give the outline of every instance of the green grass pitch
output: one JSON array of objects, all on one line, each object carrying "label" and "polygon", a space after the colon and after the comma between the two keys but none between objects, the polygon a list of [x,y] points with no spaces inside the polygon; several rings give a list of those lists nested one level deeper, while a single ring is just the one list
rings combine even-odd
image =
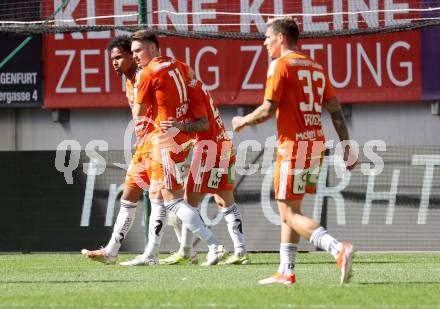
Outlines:
[{"label": "green grass pitch", "polygon": [[[215,266],[211,267],[191,266],[156,266],[127,268],[114,265],[104,265],[86,259],[79,254],[12,254],[0,255],[0,308],[7,308],[397,308],[440,308],[440,253],[357,253],[353,267],[354,273],[352,283],[342,286],[338,284],[338,271],[335,263],[330,255],[321,253],[302,253],[298,255],[296,268],[297,284],[290,286],[258,286],[257,280],[272,274],[278,267],[278,254],[251,254],[252,264],[244,266]],[[134,255],[121,254],[119,260],[127,260]]]}]

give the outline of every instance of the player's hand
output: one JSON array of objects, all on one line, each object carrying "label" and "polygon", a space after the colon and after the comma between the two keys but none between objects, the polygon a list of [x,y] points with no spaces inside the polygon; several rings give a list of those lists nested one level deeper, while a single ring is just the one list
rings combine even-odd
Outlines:
[{"label": "player's hand", "polygon": [[232,126],[233,132],[238,132],[242,130],[245,126],[243,123],[243,118],[245,117],[239,116],[234,116],[232,120]]},{"label": "player's hand", "polygon": [[348,171],[352,171],[354,168],[358,163],[358,156],[352,150],[350,145],[346,145],[344,150],[344,154],[343,159],[345,163],[346,167]]},{"label": "player's hand", "polygon": [[178,130],[182,131],[182,126],[175,118],[169,117],[168,120],[161,121],[159,125],[162,131],[167,132],[169,129],[174,128],[178,129]]}]

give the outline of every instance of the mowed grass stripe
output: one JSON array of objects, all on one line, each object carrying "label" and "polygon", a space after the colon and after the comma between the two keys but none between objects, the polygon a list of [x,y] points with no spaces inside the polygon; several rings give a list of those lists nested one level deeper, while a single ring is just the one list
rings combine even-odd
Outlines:
[{"label": "mowed grass stripe", "polygon": [[[357,253],[354,265],[353,283],[343,286],[337,284],[339,275],[336,265],[331,256],[320,253],[300,253],[297,258],[296,272],[298,283],[291,287],[281,286],[258,286],[257,281],[276,271],[279,258],[277,253],[251,254],[253,264],[244,266],[218,266],[205,268],[200,266],[158,266],[126,268],[114,265],[103,265],[87,260],[79,254],[16,254],[0,255],[0,307],[47,308],[208,308],[395,308],[440,308],[440,253]],[[134,255],[122,254],[120,260],[131,259]]]}]

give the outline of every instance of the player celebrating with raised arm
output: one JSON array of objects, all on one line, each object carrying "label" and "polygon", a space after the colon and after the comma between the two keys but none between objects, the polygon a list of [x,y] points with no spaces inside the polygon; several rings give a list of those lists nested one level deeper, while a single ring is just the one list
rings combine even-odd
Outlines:
[{"label": "player celebrating with raised arm", "polygon": [[[134,112],[134,106],[135,99],[134,86],[138,69],[137,65],[132,56],[131,49],[131,42],[128,36],[118,36],[109,43],[107,49],[110,53],[110,56],[114,70],[120,76],[126,76],[126,94],[130,106],[132,110],[135,123],[136,143],[136,150],[128,169],[124,185],[124,190],[121,199],[121,207],[115,223],[113,232],[110,240],[107,246],[103,249],[90,251],[86,249],[82,249],[82,254],[94,260],[108,264],[115,263],[122,242],[126,236],[134,222],[137,204],[144,189],[148,189],[150,182],[149,176],[150,172],[151,152],[145,146],[144,141],[148,141],[148,135],[151,134],[153,128],[152,115],[152,110],[148,110],[144,115],[145,117],[139,118]],[[166,222],[166,210],[159,192],[152,200],[153,206],[150,217],[150,226],[149,233],[150,247],[147,246],[149,254],[141,258],[144,265],[153,265],[158,264],[158,245],[152,245],[160,242]]]},{"label": "player celebrating with raised arm", "polygon": [[[138,31],[131,36],[133,57],[138,66],[142,69],[138,75],[135,91],[135,100],[133,110],[134,116],[142,118],[151,111],[154,124],[154,128],[148,140],[145,144],[152,153],[151,182],[149,193],[152,204],[152,211],[155,206],[153,202],[156,194],[163,196],[165,208],[176,215],[189,229],[208,244],[209,250],[207,257],[207,263],[211,265],[216,264],[224,257],[226,253],[223,246],[216,239],[213,234],[204,224],[197,212],[183,199],[184,193],[183,186],[184,162],[189,153],[190,138],[188,134],[174,130],[163,131],[159,126],[160,122],[172,118],[182,121],[187,117],[188,105],[188,96],[186,86],[189,67],[185,64],[172,58],[159,55],[159,41],[153,33],[146,31]],[[135,260],[131,265],[138,265]],[[143,256],[147,256],[148,252],[144,252]]]},{"label": "player celebrating with raised arm", "polygon": [[[238,132],[246,126],[260,123],[266,121],[276,113],[278,138],[275,176],[274,180],[275,194],[280,214],[281,224],[280,263],[278,270],[273,276],[259,281],[260,284],[293,284],[296,280],[294,270],[296,251],[300,236],[308,240],[314,245],[325,250],[334,256],[341,273],[340,283],[345,283],[349,281],[354,248],[349,242],[341,243],[328,234],[326,230],[313,220],[303,215],[301,211],[301,203],[305,193],[314,193],[320,168],[324,146],[324,136],[321,125],[321,112],[322,106],[329,111],[335,128],[341,141],[348,141],[349,137],[342,111],[333,89],[322,66],[297,50],[297,43],[299,32],[297,25],[292,18],[274,19],[268,23],[264,43],[270,56],[275,59],[270,65],[268,70],[264,102],[253,112],[243,117],[234,117],[232,121],[233,131]],[[351,170],[357,162],[349,164],[350,148],[346,148],[344,154],[347,169]]]},{"label": "player celebrating with raised arm", "polygon": [[[234,253],[223,264],[249,264],[250,260],[247,254],[242,226],[242,219],[239,207],[235,202],[233,193],[235,176],[235,157],[232,142],[226,131],[220,114],[211,96],[203,87],[203,83],[193,78],[188,85],[189,111],[192,115],[191,120],[185,123],[180,123],[173,118],[161,122],[160,126],[165,130],[176,128],[183,132],[195,133],[195,138],[193,156],[185,194],[186,201],[194,207],[198,207],[199,203],[207,193],[213,194],[216,202],[224,216],[230,236],[234,245]],[[159,262],[169,265],[191,263],[191,257],[193,242],[193,237],[183,224],[180,239],[180,248],[178,252]]]}]

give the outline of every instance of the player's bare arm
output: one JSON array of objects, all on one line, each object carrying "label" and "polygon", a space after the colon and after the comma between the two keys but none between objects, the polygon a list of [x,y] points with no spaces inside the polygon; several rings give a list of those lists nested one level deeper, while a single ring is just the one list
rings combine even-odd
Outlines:
[{"label": "player's bare arm", "polygon": [[[341,142],[350,140],[348,131],[342,109],[340,104],[336,97],[334,97],[323,103],[323,107],[330,113],[334,127],[336,131]],[[348,163],[350,156],[350,145],[344,149],[344,161]],[[357,159],[351,164],[347,164],[347,169],[352,170],[357,163]]]},{"label": "player's bare arm", "polygon": [[174,118],[168,118],[168,120],[160,122],[160,128],[165,131],[166,131],[171,128],[174,127],[184,132],[203,132],[208,130],[209,129],[209,125],[208,118],[206,117],[201,117],[203,118],[198,118],[196,121],[188,123],[180,123]]},{"label": "player's bare arm", "polygon": [[233,131],[237,132],[241,131],[244,127],[261,123],[266,121],[275,115],[278,105],[278,103],[273,101],[265,100],[260,106],[251,113],[245,116],[241,117],[242,116],[237,116],[232,119],[232,123]]},{"label": "player's bare arm", "polygon": [[340,139],[340,141],[349,140],[349,134],[346,125],[345,120],[340,103],[339,102],[336,97],[334,97],[328,100],[329,101],[324,102],[323,107],[330,113],[334,127]]}]

